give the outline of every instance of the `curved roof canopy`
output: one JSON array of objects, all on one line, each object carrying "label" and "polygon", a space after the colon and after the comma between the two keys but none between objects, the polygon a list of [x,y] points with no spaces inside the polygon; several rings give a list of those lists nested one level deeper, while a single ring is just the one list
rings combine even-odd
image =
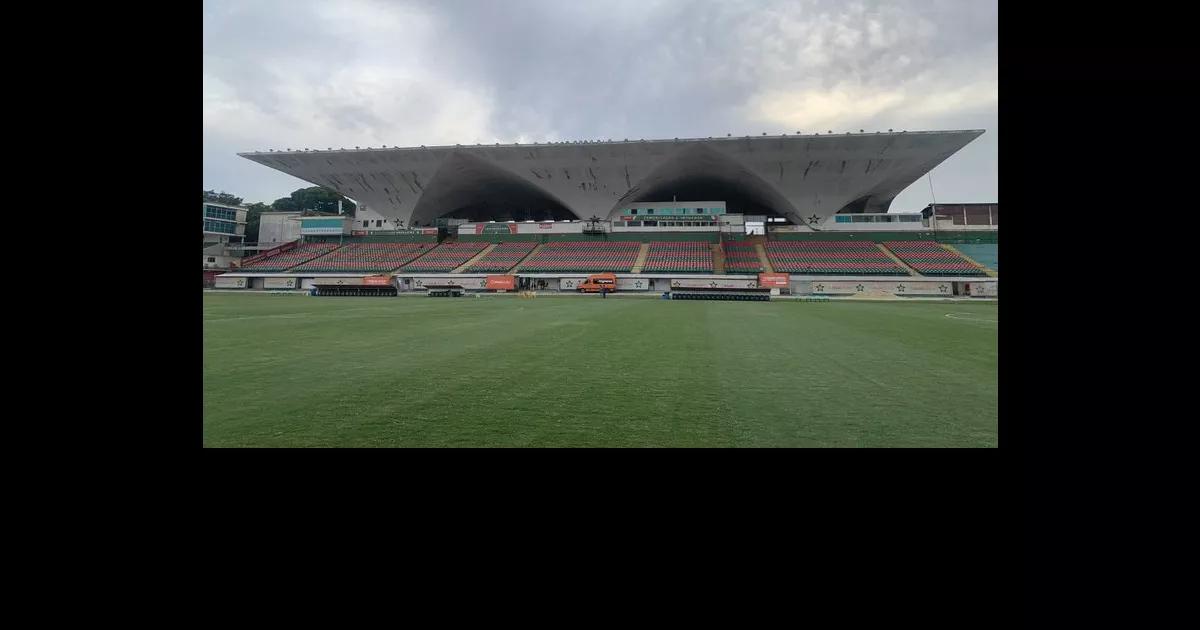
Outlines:
[{"label": "curved roof canopy", "polygon": [[613,216],[624,205],[644,201],[726,201],[730,212],[783,215],[796,223],[806,223],[840,212],[886,212],[893,198],[906,187],[980,135],[984,130],[964,130],[826,135],[758,136],[754,137],[517,145],[416,147],[318,151],[281,151],[238,153],[245,158],[343,194],[380,215],[402,220],[407,225],[426,225],[442,215],[469,218],[580,218]]}]

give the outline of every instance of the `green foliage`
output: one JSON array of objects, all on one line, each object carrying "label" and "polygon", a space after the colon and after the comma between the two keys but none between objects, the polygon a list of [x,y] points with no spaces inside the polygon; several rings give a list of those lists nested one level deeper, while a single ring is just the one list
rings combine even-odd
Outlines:
[{"label": "green foliage", "polygon": [[245,234],[245,242],[257,242],[259,230],[261,213],[265,211],[271,211],[271,206],[260,202],[255,202],[247,206],[248,210],[246,219],[247,223]]},{"label": "green foliage", "polygon": [[277,199],[271,205],[275,211],[312,211],[324,213],[337,213],[338,200],[342,200],[344,214],[348,216],[354,216],[356,209],[356,203],[333,191],[319,186],[314,186],[293,191],[289,197]]},{"label": "green foliage", "polygon": [[210,190],[203,191],[203,200],[223,204],[245,206],[248,210],[246,219],[245,242],[250,243],[257,242],[258,237],[261,213],[271,211],[312,211],[324,213],[337,213],[338,199],[342,200],[344,215],[355,216],[356,204],[338,193],[318,186],[295,190],[289,197],[280,198],[269,204],[259,202],[243,205],[243,198],[222,191],[218,192]]},{"label": "green foliage", "polygon": [[207,190],[203,192],[203,201],[232,205],[241,205],[243,200],[244,199],[222,191],[218,193],[217,191]]}]

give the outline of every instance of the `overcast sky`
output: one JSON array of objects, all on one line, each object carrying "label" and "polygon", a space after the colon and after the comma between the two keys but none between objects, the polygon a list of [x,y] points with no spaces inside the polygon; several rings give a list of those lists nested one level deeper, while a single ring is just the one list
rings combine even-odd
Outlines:
[{"label": "overcast sky", "polygon": [[[268,203],[308,183],[237,156],[237,151],[364,146],[403,146],[586,139],[661,138],[877,130],[987,129],[986,133],[932,171],[938,202],[997,202],[997,0],[883,0],[876,2],[741,0],[379,0],[208,0],[204,1],[203,110],[203,186]],[[929,185],[924,177],[896,198],[891,211],[915,211],[930,202]]]}]

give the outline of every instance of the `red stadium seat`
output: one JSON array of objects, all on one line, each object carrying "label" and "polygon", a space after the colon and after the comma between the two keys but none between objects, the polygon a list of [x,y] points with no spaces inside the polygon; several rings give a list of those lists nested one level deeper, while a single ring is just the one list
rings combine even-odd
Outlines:
[{"label": "red stadium seat", "polygon": [[305,243],[276,255],[242,265],[241,271],[281,272],[305,262],[326,254],[338,248],[339,244],[329,243]]},{"label": "red stadium seat", "polygon": [[498,272],[507,271],[511,269],[537,247],[538,243],[530,241],[520,241],[500,244],[472,266],[468,268],[466,272]]},{"label": "red stadium seat", "polygon": [[804,275],[828,274],[847,275],[908,275],[907,271],[885,254],[875,243],[867,241],[770,241],[765,248],[770,262],[776,272]]},{"label": "red stadium seat", "polygon": [[888,241],[883,244],[898,258],[922,275],[935,276],[986,276],[987,274],[958,254],[948,250],[933,241],[923,240],[913,241]]},{"label": "red stadium seat", "polygon": [[347,245],[325,256],[305,263],[297,267],[292,271],[329,272],[385,272],[392,271],[435,247],[434,243],[409,243],[358,243]]},{"label": "red stadium seat", "polygon": [[561,241],[548,243],[520,265],[523,271],[537,272],[564,271],[569,272],[630,271],[636,261],[641,246],[641,242],[612,241],[594,242]]}]

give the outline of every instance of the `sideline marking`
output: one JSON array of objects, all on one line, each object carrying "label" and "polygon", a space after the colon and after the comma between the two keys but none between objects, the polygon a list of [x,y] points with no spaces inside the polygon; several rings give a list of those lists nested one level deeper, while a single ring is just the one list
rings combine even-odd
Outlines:
[{"label": "sideline marking", "polygon": [[[949,313],[945,314],[945,317],[953,319],[972,321],[998,323],[998,320],[992,319],[980,319],[982,318],[971,317],[972,313],[963,313]],[[968,317],[960,317],[965,315]]]}]

